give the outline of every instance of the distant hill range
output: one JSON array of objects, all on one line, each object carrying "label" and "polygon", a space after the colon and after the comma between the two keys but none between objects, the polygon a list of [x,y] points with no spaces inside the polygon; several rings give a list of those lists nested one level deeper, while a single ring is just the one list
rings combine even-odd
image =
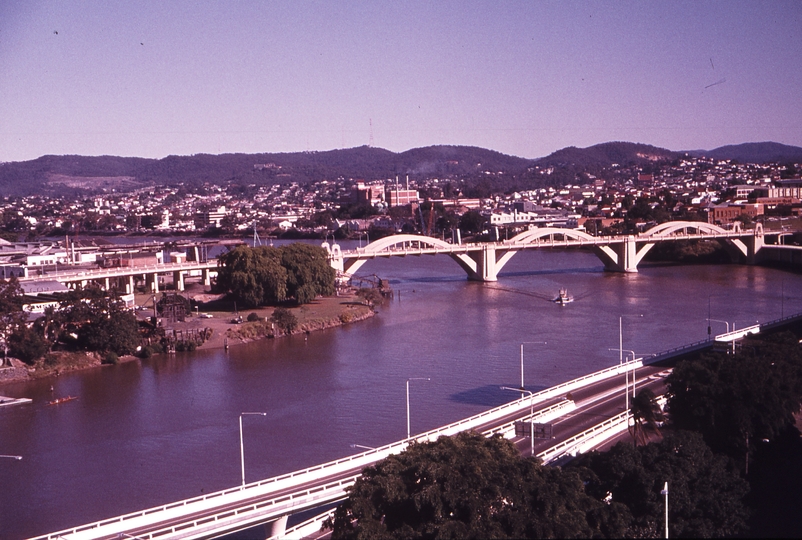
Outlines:
[{"label": "distant hill range", "polygon": [[[108,156],[45,156],[26,162],[8,162],[0,165],[0,193],[4,195],[22,195],[39,194],[62,195],[131,190],[152,185],[199,184],[219,184],[229,181],[260,184],[318,181],[328,179],[349,178],[370,181],[408,175],[412,178],[435,177],[460,181],[466,185],[489,184],[502,189],[530,189],[547,185],[562,185],[573,182],[582,173],[601,175],[612,167],[646,166],[673,161],[687,154],[756,163],[775,162],[802,162],[802,148],[773,143],[752,143],[718,148],[710,151],[677,152],[642,144],[623,142],[609,142],[585,148],[568,147],[540,159],[526,159],[476,147],[456,146],[436,146],[413,149],[401,153],[365,146],[356,148],[316,152],[171,156],[161,159],[131,158]],[[535,168],[549,168],[549,175],[540,174]]]},{"label": "distant hill range", "polygon": [[760,142],[724,146],[708,151],[689,151],[689,155],[707,157],[720,160],[735,160],[742,163],[755,163],[759,164],[770,163],[802,163],[802,148],[773,142]]}]

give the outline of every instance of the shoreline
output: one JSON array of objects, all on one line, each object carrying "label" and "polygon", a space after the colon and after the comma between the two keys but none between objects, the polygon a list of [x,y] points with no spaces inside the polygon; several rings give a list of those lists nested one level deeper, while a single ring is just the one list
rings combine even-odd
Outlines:
[{"label": "shoreline", "polygon": [[[318,298],[311,303],[289,308],[298,320],[298,327],[290,334],[273,335],[269,319],[275,307],[262,307],[244,311],[243,320],[249,313],[256,313],[261,319],[257,321],[236,323],[232,322],[235,314],[223,311],[209,311],[210,318],[204,318],[194,315],[187,317],[185,321],[165,325],[165,331],[185,334],[210,329],[212,336],[199,345],[196,349],[222,349],[263,339],[276,339],[289,335],[301,334],[343,326],[371,318],[377,313],[374,308],[361,302],[353,291],[335,296]],[[30,366],[16,359],[11,359],[11,366],[0,367],[0,387],[7,384],[26,382],[104,366],[100,353],[80,351],[74,352],[59,351],[47,354],[58,359],[58,364],[50,366],[46,365],[44,358],[38,360],[34,366]],[[119,356],[118,364],[143,360],[136,355]],[[173,353],[158,353],[165,356]]]}]

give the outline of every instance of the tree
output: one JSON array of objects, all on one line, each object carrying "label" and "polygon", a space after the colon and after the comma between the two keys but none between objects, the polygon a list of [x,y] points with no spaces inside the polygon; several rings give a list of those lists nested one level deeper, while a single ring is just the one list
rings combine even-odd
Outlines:
[{"label": "tree", "polygon": [[136,318],[123,304],[115,292],[108,293],[98,288],[92,287],[83,290],[71,291],[65,295],[60,304],[60,309],[58,314],[61,340],[78,348],[93,351],[113,352],[119,355],[132,354],[139,344],[138,325]]},{"label": "tree", "polygon": [[366,468],[349,492],[349,498],[338,507],[326,526],[333,530],[333,538],[519,538],[528,537],[561,538],[603,534],[620,535],[624,529],[606,529],[615,519],[608,519],[610,507],[586,494],[579,472],[541,466],[534,458],[522,459],[513,444],[499,436],[487,438],[475,433],[462,433],[453,437],[440,437],[436,442],[412,443],[404,453],[390,456],[374,466]]},{"label": "tree", "polygon": [[270,318],[271,321],[281,330],[286,333],[292,333],[298,324],[296,316],[286,308],[280,307],[274,310]]},{"label": "tree", "polygon": [[9,336],[8,342],[10,355],[19,359],[29,365],[33,365],[35,361],[49,351],[51,344],[41,337],[39,333],[23,324]]},{"label": "tree", "polygon": [[0,340],[2,340],[5,354],[7,352],[8,340],[10,336],[24,325],[26,318],[24,311],[23,313],[22,289],[16,277],[11,277],[11,280],[0,280]]},{"label": "tree", "polygon": [[281,247],[281,262],[287,273],[287,295],[294,298],[298,304],[304,304],[313,301],[316,296],[332,295],[335,291],[335,284],[336,272],[328,262],[328,254],[323,248],[302,243],[294,243]]},{"label": "tree", "polygon": [[775,438],[785,427],[794,423],[793,414],[799,411],[802,398],[802,348],[794,336],[788,333],[745,342],[740,352],[734,356],[721,353],[707,355],[696,361],[681,362],[666,380],[669,394],[667,406],[671,423],[678,428],[699,431],[711,449],[736,457],[748,456],[756,441]]},{"label": "tree", "polygon": [[476,210],[470,210],[464,213],[460,218],[459,223],[459,229],[466,233],[473,234],[479,233],[482,229],[485,221],[482,215]]},{"label": "tree", "polygon": [[623,503],[633,515],[626,536],[660,537],[663,526],[664,500],[660,492],[667,481],[671,495],[669,510],[670,536],[710,537],[736,535],[745,529],[747,512],[742,500],[748,490],[748,485],[729,465],[727,458],[713,453],[698,433],[678,431],[667,433],[662,442],[639,447],[620,442],[607,452],[592,452],[580,458],[570,467],[584,467],[593,473],[586,477],[588,494],[595,497],[608,497],[613,502]]},{"label": "tree", "polygon": [[287,273],[281,263],[281,253],[278,248],[267,246],[252,248],[245,246],[240,246],[218,257],[218,269],[217,286],[224,291],[231,292],[235,300],[239,302],[246,307],[253,307],[274,302],[281,302],[287,298]]},{"label": "tree", "polygon": [[310,303],[316,296],[333,294],[336,271],[329,265],[327,252],[319,247],[301,243],[294,243],[277,248],[266,246],[253,248],[241,246],[219,257],[217,285],[219,289],[231,293],[236,300],[246,307],[251,307],[280,302],[292,298],[299,304]]},{"label": "tree", "polygon": [[663,413],[652,390],[648,388],[644,388],[632,399],[630,410],[633,422],[629,429],[637,446],[639,441],[642,445],[647,443],[648,439],[648,431],[660,434],[658,423],[663,420]]},{"label": "tree", "polygon": [[112,352],[118,355],[133,354],[140,342],[136,317],[131,312],[115,310],[109,313],[104,317],[100,317],[82,327],[79,334],[79,342],[88,350]]}]

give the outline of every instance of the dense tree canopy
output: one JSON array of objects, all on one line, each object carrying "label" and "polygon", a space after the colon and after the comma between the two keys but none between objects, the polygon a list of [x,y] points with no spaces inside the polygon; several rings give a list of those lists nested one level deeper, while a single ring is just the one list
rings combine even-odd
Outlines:
[{"label": "dense tree canopy", "polygon": [[594,497],[610,497],[611,501],[622,503],[628,507],[633,517],[626,536],[641,537],[659,537],[663,529],[664,501],[661,491],[666,481],[669,486],[669,509],[670,537],[709,537],[734,535],[745,530],[747,513],[742,501],[748,490],[748,484],[729,468],[727,458],[713,453],[699,434],[685,431],[669,432],[661,442],[639,447],[620,442],[607,452],[591,452],[573,465],[587,467],[593,474],[588,477],[587,491]]},{"label": "dense tree canopy", "polygon": [[22,309],[23,304],[22,299],[22,289],[16,277],[13,277],[9,280],[0,280],[0,344],[2,344],[4,352],[8,344],[9,337],[23,326],[26,317]]},{"label": "dense tree canopy", "polygon": [[339,506],[329,524],[335,538],[521,538],[525,537],[552,538],[590,537],[595,535],[620,536],[627,511],[619,505],[608,505],[587,495],[579,472],[541,466],[533,459],[523,459],[511,443],[500,437],[487,438],[473,433],[463,433],[453,437],[442,437],[433,443],[413,444],[403,453],[389,457],[375,466],[366,469],[351,490],[349,498]]},{"label": "dense tree canopy", "polygon": [[220,290],[228,292],[245,307],[255,307],[261,305],[278,303],[292,298],[299,304],[310,303],[316,296],[333,294],[336,271],[329,265],[326,251],[319,247],[301,243],[294,243],[280,247],[264,246],[252,248],[245,246],[240,246],[219,257],[217,285]]},{"label": "dense tree canopy", "polygon": [[[47,313],[40,323],[43,328],[47,328],[51,324],[56,326],[56,332],[60,341],[78,348],[92,351],[113,352],[119,355],[132,354],[139,344],[138,325],[136,318],[124,305],[115,293],[108,294],[99,288],[88,288],[69,292],[62,298],[58,311]],[[47,321],[48,316],[54,317],[52,321]]]},{"label": "dense tree canopy", "polygon": [[741,459],[749,449],[764,439],[774,439],[783,429],[794,423],[792,414],[799,411],[802,394],[802,348],[795,337],[789,333],[747,341],[737,354],[710,354],[697,361],[680,363],[667,379],[669,397],[667,406],[672,424],[678,428],[699,431],[712,449]]}]

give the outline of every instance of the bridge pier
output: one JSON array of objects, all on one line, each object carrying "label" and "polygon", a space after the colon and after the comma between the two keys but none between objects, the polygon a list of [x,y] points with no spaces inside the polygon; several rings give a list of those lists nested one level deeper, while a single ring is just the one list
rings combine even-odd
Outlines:
[{"label": "bridge pier", "polygon": [[264,527],[265,531],[266,539],[283,536],[285,532],[288,519],[289,515],[284,515],[276,520],[268,523],[265,523]]},{"label": "bridge pier", "polygon": [[599,257],[605,262],[605,270],[631,273],[638,272],[637,265],[639,259],[637,251],[637,247],[634,236],[630,235],[626,237],[626,241],[622,243],[611,244],[608,248],[615,253],[615,259],[608,256]]},{"label": "bridge pier", "polygon": [[746,258],[748,264],[753,265],[759,263],[758,254],[765,244],[764,233],[762,225],[763,224],[757,223],[755,227],[754,233],[751,237],[742,238],[742,242],[746,245],[747,251]]},{"label": "bridge pier", "polygon": [[481,250],[468,253],[468,257],[475,262],[475,269],[469,272],[468,276],[470,280],[488,282],[493,282],[497,281],[497,274],[503,265],[499,265],[496,252],[496,247],[493,245],[485,245]]},{"label": "bridge pier", "polygon": [[176,291],[185,291],[184,282],[184,271],[173,271],[173,279],[174,287]]},{"label": "bridge pier", "polygon": [[150,287],[151,292],[158,294],[159,292],[159,279],[157,273],[153,273],[151,274],[146,274],[146,282]]},{"label": "bridge pier", "polygon": [[210,272],[209,269],[202,269],[201,273],[202,283],[205,286],[210,286],[211,284]]}]

